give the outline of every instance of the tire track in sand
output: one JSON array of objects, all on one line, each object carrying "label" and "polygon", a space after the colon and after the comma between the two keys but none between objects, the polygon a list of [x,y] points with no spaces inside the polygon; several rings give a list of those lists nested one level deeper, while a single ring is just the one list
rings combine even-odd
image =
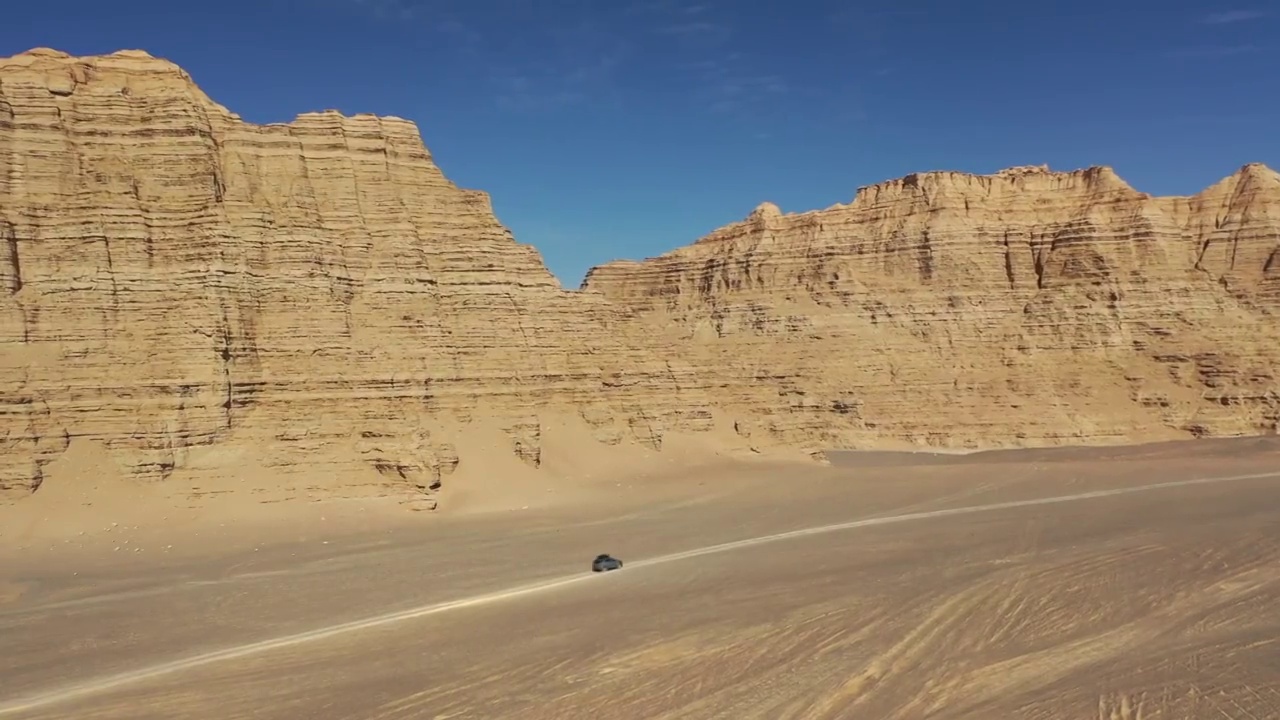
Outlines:
[{"label": "tire track in sand", "polygon": [[[0,717],[59,704],[191,669],[277,650],[456,610],[506,601],[589,582],[609,581],[611,577],[580,573],[528,584],[501,591],[370,617],[160,663],[135,670],[100,677],[12,699],[0,704]],[[631,573],[637,569],[792,539],[860,528],[1103,498],[1167,489],[1280,477],[1279,471],[1172,481],[1072,494],[917,512],[855,520],[728,542],[627,563]]]}]

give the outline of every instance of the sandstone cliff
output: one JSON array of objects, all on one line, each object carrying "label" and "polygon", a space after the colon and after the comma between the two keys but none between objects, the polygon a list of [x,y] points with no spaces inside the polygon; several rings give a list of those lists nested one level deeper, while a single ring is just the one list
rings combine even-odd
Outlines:
[{"label": "sandstone cliff", "polygon": [[605,443],[632,441],[659,446],[664,428],[706,429],[710,407],[680,355],[639,346],[616,328],[624,319],[603,300],[561,290],[532,247],[518,244],[495,218],[485,193],[458,189],[437,169],[412,123],[394,118],[311,112],[288,124],[253,126],[209,100],[179,67],[136,50],[80,59],[42,48],[0,62],[0,308],[0,495],[17,496],[39,488],[43,467],[78,437],[100,441],[140,480],[161,480],[183,466],[215,466],[225,475],[244,462],[303,489],[324,474],[330,484],[370,484],[369,467],[381,473],[390,488],[428,496],[459,461],[457,445],[440,432],[472,419],[492,421],[512,452],[536,467],[544,415],[564,409],[578,417]]},{"label": "sandstone cliff", "polygon": [[910,438],[941,446],[1039,445],[1275,432],[1280,405],[1276,368],[1280,356],[1280,175],[1255,163],[1193,197],[1150,197],[1131,188],[1107,167],[1057,173],[1043,167],[1012,168],[989,177],[952,172],[922,173],[860,189],[851,204],[786,216],[771,204],[691,245],[646,262],[614,262],[591,271],[585,285],[695,348],[693,362],[716,370],[720,383],[764,384],[778,392],[771,402],[757,396],[752,407],[724,403],[745,432],[810,445],[875,445]]},{"label": "sandstone cliff", "polygon": [[576,292],[562,291],[532,248],[518,244],[494,217],[486,194],[457,188],[436,168],[413,123],[393,118],[310,112],[287,124],[252,126],[207,98],[179,67],[135,50],[84,59],[38,49],[0,63],[0,501],[38,490],[48,464],[75,443],[94,442],[133,480],[178,482],[193,495],[231,488],[242,471],[305,494],[311,486],[428,499],[468,457],[467,437],[486,432],[531,468],[542,464],[545,431],[554,423],[577,423],[595,442],[660,447],[671,432],[724,429],[756,447],[1052,444],[1271,431],[1280,409],[1273,367],[1280,354],[1280,179],[1255,165],[1191,198],[1153,198],[1134,191],[1104,167],[1068,174],[1027,167],[989,176],[928,172],[860,190],[852,204],[795,216],[764,204],[746,220],[659,259],[603,265]]}]

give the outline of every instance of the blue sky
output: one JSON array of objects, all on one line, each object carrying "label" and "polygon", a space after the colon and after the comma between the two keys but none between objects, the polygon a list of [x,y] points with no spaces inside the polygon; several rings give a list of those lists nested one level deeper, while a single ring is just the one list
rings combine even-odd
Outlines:
[{"label": "blue sky", "polygon": [[1272,0],[1219,4],[1204,0],[1012,0],[903,2],[818,0],[230,0],[196,3],[177,0],[10,2],[0,26],[0,54],[9,55],[40,45],[82,55],[138,47],[183,65],[213,98],[253,122],[290,120],[299,112],[323,109],[398,115],[416,121],[445,174],[462,186],[490,191],[499,217],[521,241],[537,246],[564,285],[575,288],[588,267],[611,259],[648,257],[691,242],[718,226],[740,219],[763,200],[797,212],[850,200],[857,187],[917,171],[940,169],[988,172],[1012,165],[1047,163],[1058,170],[1108,163],[1139,190],[1159,194],[1193,193],[1253,160],[1280,168],[1280,4]]}]

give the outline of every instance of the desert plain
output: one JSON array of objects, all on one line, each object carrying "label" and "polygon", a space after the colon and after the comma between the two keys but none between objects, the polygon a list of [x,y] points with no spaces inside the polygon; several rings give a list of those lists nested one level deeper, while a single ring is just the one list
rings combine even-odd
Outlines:
[{"label": "desert plain", "polygon": [[[486,193],[456,187],[437,166],[410,120],[307,111],[292,122],[254,126],[208,97],[181,67],[137,49],[86,58],[41,47],[0,60],[0,720],[592,718],[991,718],[1133,720],[1280,718],[1280,173],[1253,162],[1191,196],[1155,197],[1130,186],[1108,166],[1065,171],[1027,165],[987,175],[927,170],[858,189],[848,204],[791,214],[764,200],[742,220],[656,258],[605,263],[569,291],[496,219]],[[590,573],[590,559],[605,551],[625,561],[618,572]]]},{"label": "desert plain", "polygon": [[[152,536],[126,528],[5,558],[11,583],[0,616],[6,651],[0,663],[0,717],[112,719],[706,718],[1268,718],[1280,716],[1280,444],[1271,439],[1225,439],[1118,448],[1032,450],[953,457],[906,453],[836,454],[830,467],[793,462],[730,460],[558,486],[562,499],[536,507],[503,507],[500,497],[420,522],[393,510],[326,503],[231,533],[212,520]],[[599,552],[611,552],[626,562],[620,571],[592,575],[588,561]],[[143,552],[115,551],[125,540]]]}]

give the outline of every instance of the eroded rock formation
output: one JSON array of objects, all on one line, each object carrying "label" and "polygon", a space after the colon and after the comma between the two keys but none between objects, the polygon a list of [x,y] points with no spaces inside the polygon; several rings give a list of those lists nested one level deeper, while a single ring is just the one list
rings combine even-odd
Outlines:
[{"label": "eroded rock formation", "polygon": [[911,438],[942,446],[1038,445],[1274,432],[1280,411],[1276,366],[1280,344],[1280,176],[1262,165],[1251,165],[1193,197],[1151,197],[1128,186],[1108,167],[1057,173],[1043,167],[1012,168],[990,176],[945,172],[922,173],[860,189],[851,204],[787,216],[767,202],[745,219],[686,247],[644,262],[616,262],[594,269],[583,285],[636,312],[640,321],[672,329],[670,342],[686,340],[699,367],[715,368],[720,382],[759,383],[778,390],[775,399],[724,408],[757,434],[810,445],[872,445]]},{"label": "eroded rock formation", "polygon": [[253,126],[207,98],[179,67],[135,50],[81,59],[43,48],[0,61],[0,499],[15,499],[40,487],[42,468],[78,437],[100,442],[138,480],[161,480],[182,467],[251,463],[276,481],[304,487],[318,473],[428,498],[465,459],[447,431],[471,422],[497,427],[511,453],[537,467],[547,417],[572,417],[602,443],[636,442],[658,448],[667,432],[730,428],[754,446],[1017,445],[1269,432],[1280,414],[1274,367],[1280,353],[1280,177],[1255,164],[1191,198],[1154,198],[1135,191],[1104,167],[1065,174],[1024,167],[989,176],[928,172],[862,189],[850,205],[787,216],[772,204],[692,245],[648,261],[610,263],[591,272],[581,293],[561,290],[533,248],[518,244],[492,214],[486,194],[457,188],[436,168],[413,123],[398,119],[310,112],[287,124]]},{"label": "eroded rock formation", "polygon": [[440,427],[479,418],[508,432],[511,451],[538,465],[540,417],[550,410],[574,412],[605,442],[660,443],[662,427],[703,428],[710,410],[679,353],[661,353],[618,330],[624,318],[603,299],[562,290],[532,247],[518,244],[493,215],[486,194],[457,188],[436,167],[412,123],[394,118],[311,113],[288,124],[252,126],[204,96],[183,69],[133,50],[84,59],[40,49],[0,62],[0,284],[6,289],[0,304],[0,424],[0,494],[19,495],[39,487],[42,467],[78,435],[103,441],[142,480],[163,480],[195,446],[226,444],[270,449],[258,462],[271,472],[363,477],[360,468],[375,467],[393,484],[428,494],[459,461],[455,447],[437,441]]}]

